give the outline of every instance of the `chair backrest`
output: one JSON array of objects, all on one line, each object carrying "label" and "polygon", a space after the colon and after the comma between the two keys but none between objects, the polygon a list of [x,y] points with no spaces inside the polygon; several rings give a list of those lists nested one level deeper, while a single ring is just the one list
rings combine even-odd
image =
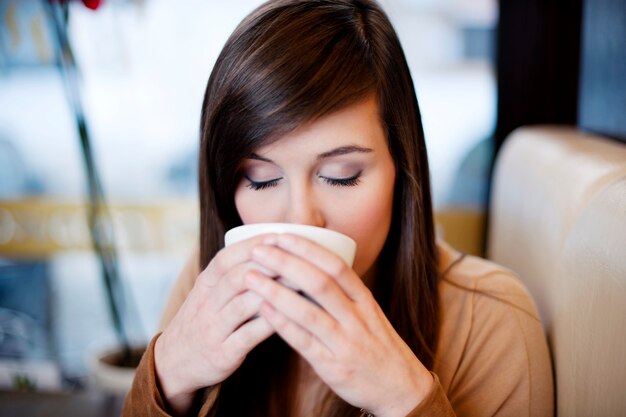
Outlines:
[{"label": "chair backrest", "polygon": [[626,416],[626,144],[584,133],[570,127],[538,126],[521,128],[512,133],[499,154],[494,173],[487,252],[489,258],[517,272],[535,298],[547,334],[555,371],[557,416]]}]

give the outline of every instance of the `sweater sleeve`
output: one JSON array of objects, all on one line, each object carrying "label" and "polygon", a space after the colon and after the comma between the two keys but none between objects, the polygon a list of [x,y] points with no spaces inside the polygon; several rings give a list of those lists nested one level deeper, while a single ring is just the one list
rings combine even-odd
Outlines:
[{"label": "sweater sleeve", "polygon": [[154,345],[159,335],[156,335],[151,341],[138,366],[135,375],[132,386],[125,399],[122,415],[128,417],[169,416],[165,408],[165,404],[161,395],[155,370],[154,359]]},{"label": "sweater sleeve", "polygon": [[[160,331],[151,341],[137,369],[131,389],[126,396],[122,415],[126,417],[169,416],[165,400],[162,394],[156,373],[154,353],[154,345],[160,335]],[[198,254],[197,249],[188,259],[173,286],[162,316],[160,325],[161,331],[167,326],[182,304],[191,290],[199,273]],[[204,417],[209,415],[216,401],[219,391],[219,387],[210,387],[198,393],[198,397],[191,414]]]},{"label": "sweater sleeve", "polygon": [[428,394],[416,408],[409,413],[406,417],[454,417],[455,413],[445,393],[438,377],[436,374],[432,373],[433,377],[433,383],[430,391]]},{"label": "sweater sleeve", "polygon": [[[125,399],[122,415],[124,417],[148,417],[152,416],[161,417],[172,415],[167,410],[167,406],[162,394],[156,373],[154,357],[154,346],[160,334],[160,332],[152,339],[137,368],[132,386]],[[198,392],[197,398],[188,415],[197,415],[200,417],[204,417],[208,416],[216,402],[219,390],[219,386],[215,386]]]}]

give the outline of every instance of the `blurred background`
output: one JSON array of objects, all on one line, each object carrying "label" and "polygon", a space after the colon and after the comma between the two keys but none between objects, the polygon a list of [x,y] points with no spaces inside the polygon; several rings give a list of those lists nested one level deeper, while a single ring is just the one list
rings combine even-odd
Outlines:
[{"label": "blurred background", "polygon": [[[199,119],[203,93],[212,65],[230,33],[243,17],[262,2],[255,0],[216,1],[212,0],[111,0],[69,3],[67,32],[77,65],[79,93],[95,161],[108,204],[120,277],[135,320],[128,332],[132,343],[145,343],[154,334],[168,291],[197,240],[198,221],[196,175]],[[81,150],[76,112],[67,93],[68,80],[58,63],[61,50],[48,3],[38,0],[0,0],[0,390],[75,391],[91,387],[91,356],[118,342],[110,317],[98,257],[92,248],[87,219],[88,179]],[[397,31],[409,62],[421,108],[431,166],[434,200],[441,233],[466,252],[480,254],[496,113],[496,83],[493,66],[498,7],[496,0],[381,0]]]}]

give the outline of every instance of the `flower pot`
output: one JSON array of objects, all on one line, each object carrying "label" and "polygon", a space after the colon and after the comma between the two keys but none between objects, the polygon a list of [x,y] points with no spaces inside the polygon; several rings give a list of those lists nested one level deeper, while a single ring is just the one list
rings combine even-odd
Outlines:
[{"label": "flower pot", "polygon": [[123,396],[131,388],[136,368],[142,356],[146,349],[146,346],[131,347],[131,356],[123,363],[124,354],[121,349],[115,349],[105,350],[93,356],[90,365],[95,387],[100,390],[110,394]]}]

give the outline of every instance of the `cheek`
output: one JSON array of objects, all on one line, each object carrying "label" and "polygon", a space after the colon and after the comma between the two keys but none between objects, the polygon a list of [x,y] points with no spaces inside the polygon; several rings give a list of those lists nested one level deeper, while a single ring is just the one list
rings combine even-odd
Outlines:
[{"label": "cheek", "polygon": [[271,222],[276,221],[277,215],[275,212],[278,206],[275,195],[273,199],[273,204],[268,204],[268,200],[267,193],[261,193],[253,191],[247,188],[246,185],[242,184],[235,191],[234,197],[236,209],[241,219],[243,224],[247,224],[263,222]]},{"label": "cheek", "polygon": [[393,185],[387,185],[375,189],[365,195],[361,195],[351,200],[350,209],[342,213],[343,225],[337,225],[337,230],[352,237],[357,243],[357,252],[353,268],[362,277],[372,266],[378,257],[387,238],[391,222],[393,203]]},{"label": "cheek", "polygon": [[244,224],[247,223],[246,219],[251,211],[250,207],[252,202],[251,202],[249,197],[246,194],[245,190],[242,185],[239,185],[235,191],[234,196],[235,206],[238,213]]}]

